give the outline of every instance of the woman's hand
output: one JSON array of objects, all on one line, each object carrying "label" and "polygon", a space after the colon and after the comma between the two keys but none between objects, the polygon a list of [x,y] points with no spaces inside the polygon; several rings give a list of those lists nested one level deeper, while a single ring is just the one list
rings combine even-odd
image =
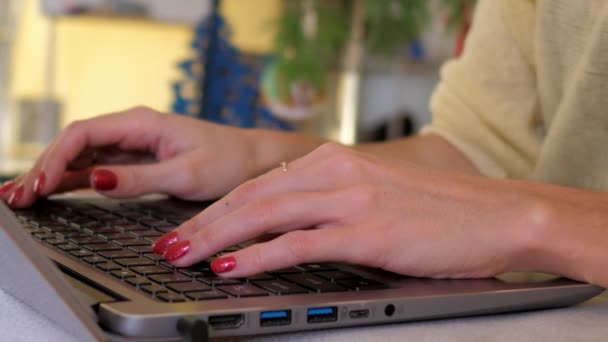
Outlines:
[{"label": "woman's hand", "polygon": [[[298,147],[285,146],[270,157],[258,153],[261,144],[272,145],[265,137],[269,135],[262,132],[227,127],[175,115],[165,115],[145,107],[139,107],[127,111],[73,123],[57,137],[38,159],[31,171],[7,184],[0,191],[0,199],[6,201],[13,207],[25,207],[33,203],[37,197],[46,196],[52,193],[91,186],[103,194],[113,197],[131,197],[153,192],[167,193],[183,199],[198,200],[218,198],[246,180],[265,172],[285,156],[302,155]],[[303,147],[312,150],[316,145],[312,143]],[[277,139],[276,144],[289,145],[284,143]]]},{"label": "woman's hand", "polygon": [[366,265],[413,276],[463,278],[492,276],[511,270],[536,267],[536,260],[527,260],[526,256],[533,251],[533,238],[544,227],[542,202],[527,194],[515,181],[500,181],[458,173],[441,171],[358,152],[336,144],[326,144],[302,158],[289,163],[287,171],[279,167],[242,185],[176,230],[157,241],[155,251],[178,266],[187,266],[207,258],[228,247],[267,234],[283,234],[270,241],[256,244],[215,260],[212,264],[213,271],[229,277],[242,277],[309,262],[343,262]]}]

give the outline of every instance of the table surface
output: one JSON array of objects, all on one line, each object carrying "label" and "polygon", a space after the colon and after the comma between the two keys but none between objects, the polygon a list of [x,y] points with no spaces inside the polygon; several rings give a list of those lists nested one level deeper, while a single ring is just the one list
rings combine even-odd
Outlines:
[{"label": "table surface", "polygon": [[[300,333],[244,338],[245,341],[267,342],[272,341],[308,341],[312,340],[329,341],[380,341],[384,342],[397,341],[415,341],[419,342],[432,341],[519,341],[606,341],[608,333],[608,291],[603,294],[579,305],[566,308],[518,313],[454,319],[407,323],[355,328],[337,329]],[[0,325],[3,341],[55,341],[68,342],[76,340],[43,316],[0,289]]]}]

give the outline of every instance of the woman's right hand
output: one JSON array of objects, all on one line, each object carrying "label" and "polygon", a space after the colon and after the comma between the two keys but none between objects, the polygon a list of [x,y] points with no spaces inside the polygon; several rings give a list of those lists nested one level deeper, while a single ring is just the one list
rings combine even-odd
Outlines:
[{"label": "woman's right hand", "polygon": [[[293,158],[297,152],[276,153],[275,157],[259,156],[260,144],[271,144],[272,134],[256,134],[256,130],[245,130],[211,123],[175,115],[166,115],[144,107],[138,107],[127,111],[106,115],[72,123],[57,137],[40,156],[30,171],[7,184],[0,191],[0,198],[15,208],[30,206],[38,197],[75,189],[91,187],[107,196],[122,198],[157,192],[169,194],[187,200],[206,200],[220,197],[241,183],[275,166],[283,158]],[[314,148],[318,144],[312,143],[302,153]],[[284,145],[281,151],[290,151]]]}]

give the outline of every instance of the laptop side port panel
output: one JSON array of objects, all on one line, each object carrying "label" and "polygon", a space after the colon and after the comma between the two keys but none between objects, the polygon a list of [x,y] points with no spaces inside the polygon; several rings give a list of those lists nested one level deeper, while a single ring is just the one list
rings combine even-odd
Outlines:
[{"label": "laptop side port panel", "polygon": [[272,311],[265,311],[260,313],[260,326],[262,327],[283,326],[291,324],[291,310],[276,310]]},{"label": "laptop side port panel", "polygon": [[309,308],[307,311],[307,323],[317,323],[336,322],[338,317],[338,312],[337,307],[320,307],[316,308]]}]

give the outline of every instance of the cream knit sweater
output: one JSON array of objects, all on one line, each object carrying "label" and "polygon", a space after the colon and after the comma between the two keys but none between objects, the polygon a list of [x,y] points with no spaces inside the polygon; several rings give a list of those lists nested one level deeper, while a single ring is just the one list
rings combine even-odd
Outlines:
[{"label": "cream knit sweater", "polygon": [[423,134],[432,132],[441,135],[458,148],[487,176],[529,179],[591,189],[608,190],[608,0],[480,0],[465,52],[461,58],[446,64],[441,71],[442,79],[430,103],[434,122],[423,130]]}]

